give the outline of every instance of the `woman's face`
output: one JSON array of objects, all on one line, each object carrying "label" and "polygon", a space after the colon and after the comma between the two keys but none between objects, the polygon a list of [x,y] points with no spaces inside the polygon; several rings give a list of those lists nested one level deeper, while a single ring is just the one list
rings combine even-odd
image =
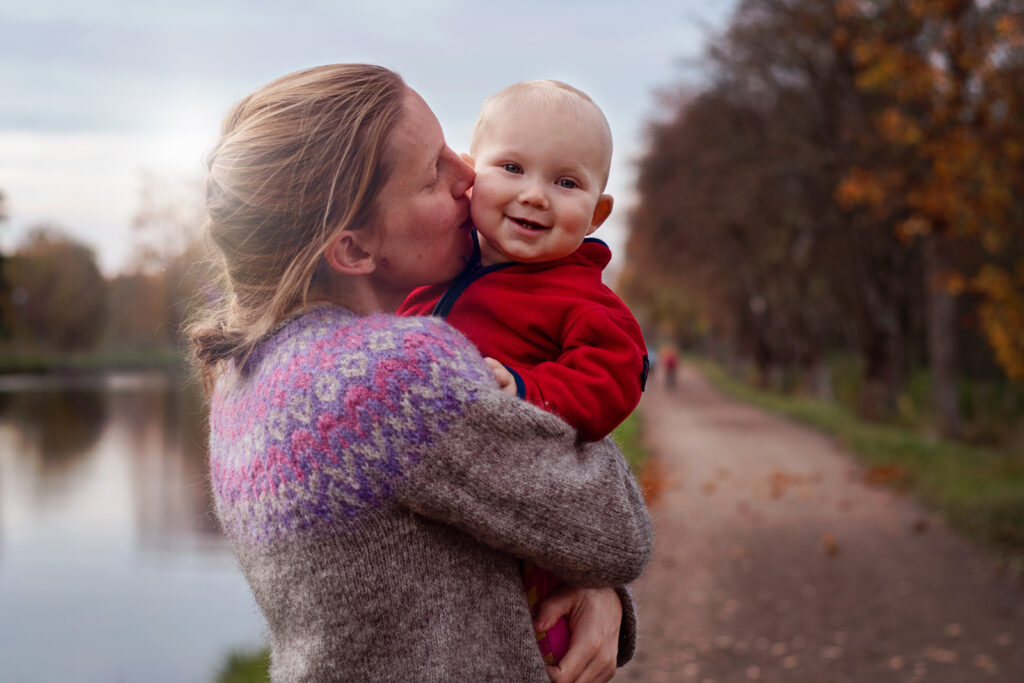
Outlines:
[{"label": "woman's face", "polygon": [[403,115],[394,129],[388,142],[393,167],[391,175],[380,192],[374,230],[378,240],[377,265],[372,277],[385,295],[399,303],[414,287],[448,281],[460,272],[472,250],[467,192],[474,179],[473,169],[446,145],[439,122],[422,98],[410,89],[406,95]]}]

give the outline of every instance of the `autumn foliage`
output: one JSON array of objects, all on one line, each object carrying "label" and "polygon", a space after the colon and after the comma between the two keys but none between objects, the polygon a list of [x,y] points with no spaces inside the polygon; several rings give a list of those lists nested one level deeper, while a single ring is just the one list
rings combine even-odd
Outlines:
[{"label": "autumn foliage", "polygon": [[[651,125],[648,152],[640,163],[638,208],[633,212],[625,284],[627,295],[650,321],[676,330],[702,328],[701,338],[752,361],[763,377],[785,367],[810,376],[831,352],[853,352],[862,359],[861,410],[869,414],[894,407],[910,367],[925,364],[931,371],[935,410],[947,432],[959,431],[955,378],[999,369],[1012,380],[1024,381],[1024,3],[1019,0],[744,0],[708,55],[709,79],[703,87],[684,89],[666,99],[662,118]],[[673,317],[662,300],[666,289],[686,305],[690,318]]]}]

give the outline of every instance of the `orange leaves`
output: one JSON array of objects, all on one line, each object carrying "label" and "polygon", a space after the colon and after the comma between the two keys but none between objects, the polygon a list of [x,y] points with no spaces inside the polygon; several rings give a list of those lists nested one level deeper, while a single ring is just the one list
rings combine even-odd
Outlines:
[{"label": "orange leaves", "polygon": [[838,556],[839,552],[839,545],[834,533],[830,532],[824,532],[821,536],[820,540],[822,552],[826,555],[830,557]]},{"label": "orange leaves", "polygon": [[876,121],[877,128],[885,140],[900,146],[908,146],[915,145],[921,142],[924,136],[920,126],[897,107],[891,106],[885,109]]},{"label": "orange leaves", "polygon": [[865,206],[878,210],[885,201],[886,194],[884,189],[872,172],[860,167],[852,167],[839,185],[835,194],[836,199],[842,208],[848,211],[860,206]]},{"label": "orange leaves", "polygon": [[668,479],[666,470],[663,464],[656,457],[650,457],[645,460],[638,479],[639,486],[646,502],[649,507],[655,506],[660,499],[663,492],[674,484]]},{"label": "orange leaves", "polygon": [[886,216],[891,200],[896,196],[902,194],[905,181],[902,173],[896,170],[871,170],[858,166],[853,166],[835,189],[834,197],[842,209],[849,211],[859,208],[867,208],[880,218]]},{"label": "orange leaves", "polygon": [[886,486],[901,490],[908,487],[911,479],[911,473],[904,468],[897,465],[888,464],[884,465],[877,465],[868,469],[863,478],[867,484],[875,486]]},{"label": "orange leaves", "polygon": [[1009,377],[1017,381],[1024,381],[1024,258],[1018,262],[1015,274],[992,264],[984,266],[972,282],[972,288],[983,295],[984,299],[979,308],[979,317],[984,332],[995,353],[999,363]]},{"label": "orange leaves", "polygon": [[920,216],[916,215],[898,223],[896,227],[896,235],[904,245],[909,245],[917,238],[922,237],[932,232],[932,222]]},{"label": "orange leaves", "polygon": [[1020,47],[1024,40],[1024,21],[1020,16],[1007,15],[998,18],[995,24],[995,32],[997,36],[1015,47]]}]

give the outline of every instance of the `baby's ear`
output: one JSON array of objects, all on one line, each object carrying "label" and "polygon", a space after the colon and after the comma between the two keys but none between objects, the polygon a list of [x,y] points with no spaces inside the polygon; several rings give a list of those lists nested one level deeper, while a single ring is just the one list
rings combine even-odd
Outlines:
[{"label": "baby's ear", "polygon": [[587,234],[591,234],[599,228],[611,213],[613,206],[613,199],[611,195],[603,194],[598,199],[592,218],[590,227]]}]

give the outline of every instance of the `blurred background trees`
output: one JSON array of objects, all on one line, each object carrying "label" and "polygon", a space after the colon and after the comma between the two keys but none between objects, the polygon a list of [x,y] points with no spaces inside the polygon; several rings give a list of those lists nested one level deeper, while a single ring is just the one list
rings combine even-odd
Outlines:
[{"label": "blurred background trees", "polygon": [[[123,272],[105,278],[99,270],[94,252],[53,225],[37,225],[14,251],[0,262],[0,286],[4,289],[0,343],[0,351],[10,358],[29,357],[34,367],[40,358],[59,358],[70,353],[93,353],[110,360],[128,352],[145,362],[146,352],[173,352],[183,347],[182,329],[196,297],[215,296],[199,236],[203,222],[200,186],[196,181],[145,174],[140,177],[140,191],[134,223],[137,236],[133,260]],[[149,356],[159,363],[167,354]],[[0,216],[4,205],[0,194]]]},{"label": "blurred background trees", "polygon": [[[854,402],[866,417],[883,418],[906,412],[924,367],[930,396],[917,396],[945,434],[960,435],[970,382],[999,385],[1004,409],[1017,411],[1024,370],[1024,5],[1017,0],[745,0],[709,56],[712,71],[706,85],[666,98],[662,118],[651,125],[649,149],[639,166],[639,204],[632,216],[623,290],[651,329],[664,330],[684,344],[695,341],[733,364],[748,365],[759,382],[832,393],[840,359],[852,359],[856,369]],[[688,304],[685,313],[664,306],[666,287]]]},{"label": "blurred background trees", "polygon": [[38,226],[29,235],[24,243],[6,263],[6,273],[11,291],[12,314],[10,334],[15,344],[24,349],[65,352],[91,348],[101,335],[105,321],[106,284],[96,264],[95,255],[91,249],[65,236],[52,226]]}]

